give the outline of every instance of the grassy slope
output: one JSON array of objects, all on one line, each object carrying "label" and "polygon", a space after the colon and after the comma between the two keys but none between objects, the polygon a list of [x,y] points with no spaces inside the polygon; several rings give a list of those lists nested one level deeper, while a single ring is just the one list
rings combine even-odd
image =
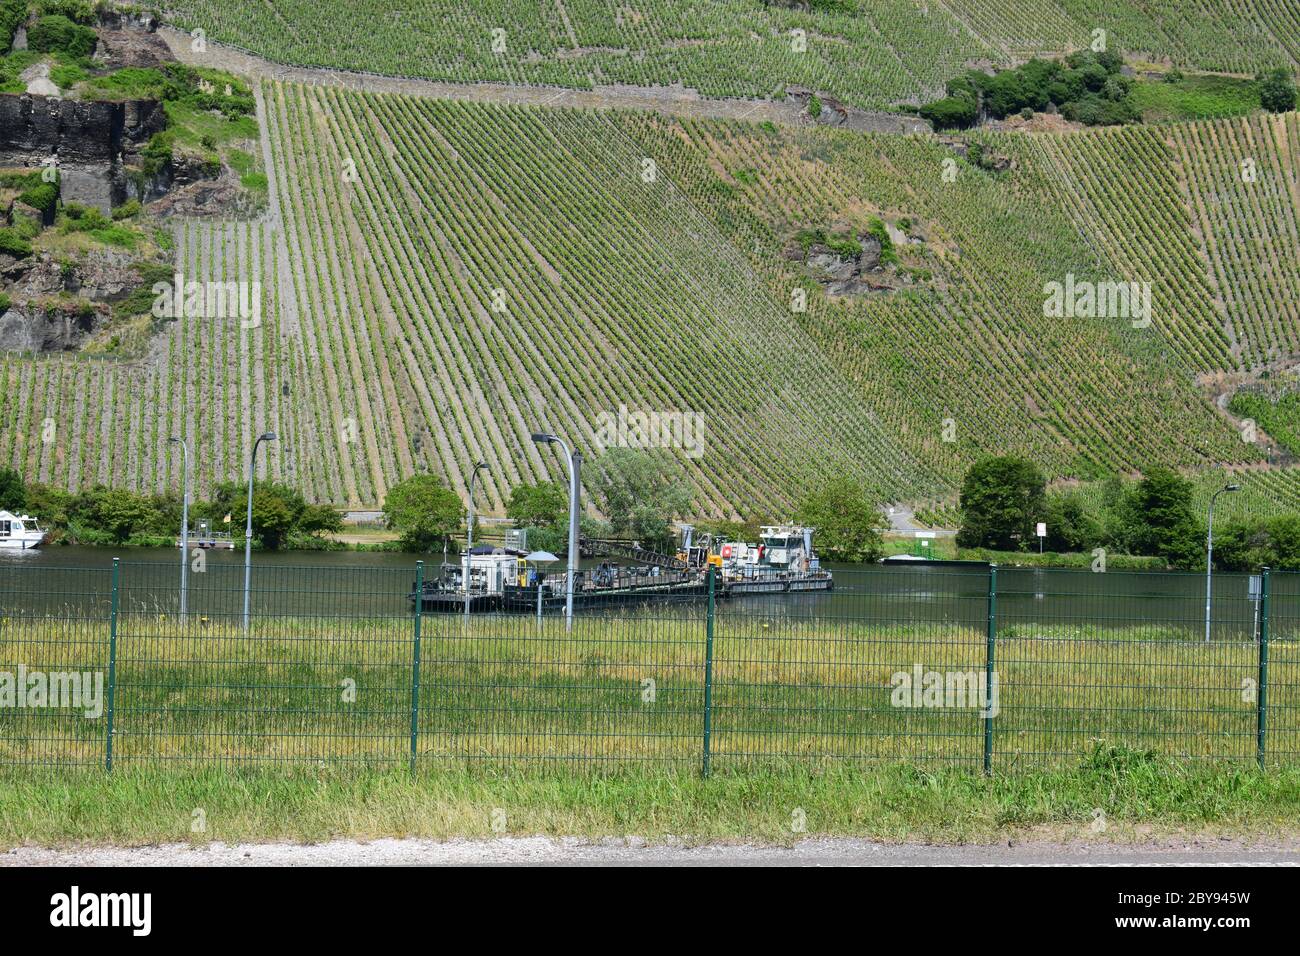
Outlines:
[{"label": "grassy slope", "polygon": [[1247,114],[1260,108],[1258,91],[1253,81],[1239,78],[1204,75],[1190,75],[1175,84],[1153,79],[1140,81],[1133,86],[1133,103],[1142,114],[1144,122],[1153,123],[1222,118]]},{"label": "grassy slope", "polygon": [[[505,810],[505,833],[592,837],[636,835],[651,840],[741,839],[788,843],[808,835],[849,835],[891,841],[985,842],[1019,836],[1122,841],[1167,833],[1265,836],[1293,832],[1300,809],[1300,779],[1295,772],[1270,773],[1101,759],[1080,770],[988,778],[957,771],[931,773],[893,765],[867,771],[845,768],[813,774],[797,772],[737,776],[641,771],[594,777],[569,771],[505,776],[458,772],[410,775],[404,772],[252,771],[227,768],[72,774],[0,773],[0,846],[110,843],[128,845],[285,840],[315,842],[341,837],[494,837],[493,811]],[[796,809],[806,816],[806,833],[791,831]],[[202,810],[207,829],[192,832],[195,810]],[[1094,831],[1098,808],[1109,826],[1104,835]]]}]

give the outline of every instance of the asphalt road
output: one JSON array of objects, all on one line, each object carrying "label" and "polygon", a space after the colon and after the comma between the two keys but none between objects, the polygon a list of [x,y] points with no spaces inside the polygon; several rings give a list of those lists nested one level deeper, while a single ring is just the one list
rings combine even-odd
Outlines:
[{"label": "asphalt road", "polygon": [[484,841],[378,840],[371,842],[338,841],[314,845],[268,844],[191,846],[183,844],[136,848],[94,847],[64,849],[18,848],[0,852],[0,866],[177,866],[461,865],[838,866],[1140,866],[1300,866],[1300,838],[1249,844],[1230,839],[1139,844],[1030,842],[984,846],[939,846],[916,844],[883,844],[853,839],[807,839],[790,847],[716,844],[693,847],[673,845],[648,846],[635,837],[597,842],[536,837],[507,837]]}]

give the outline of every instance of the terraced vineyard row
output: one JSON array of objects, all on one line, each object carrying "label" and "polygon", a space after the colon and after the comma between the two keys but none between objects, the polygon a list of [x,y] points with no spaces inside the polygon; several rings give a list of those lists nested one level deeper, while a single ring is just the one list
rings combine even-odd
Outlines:
[{"label": "terraced vineyard row", "polygon": [[1300,154],[1300,130],[1295,113],[1173,125],[1161,128],[1125,128],[1071,136],[994,139],[1002,149],[1019,149],[1027,178],[1053,202],[1069,211],[1099,253],[1130,279],[1151,282],[1154,302],[1153,322],[1189,370],[1198,373],[1251,370],[1300,350],[1297,304],[1300,280],[1295,264],[1300,250],[1300,190],[1294,157]]},{"label": "terraced vineyard row", "polygon": [[322,16],[319,3],[289,0],[272,5],[250,0],[180,0],[172,5],[181,26],[205,28],[213,36],[281,62],[460,81],[487,81],[587,88],[604,84],[662,85],[683,84],[710,96],[761,97],[782,93],[787,85],[811,86],[863,107],[880,107],[935,94],[969,60],[999,56],[941,5],[910,0],[874,0],[852,13],[833,11],[805,12],[743,0],[651,0],[630,4],[615,0],[544,0],[540,3],[479,2],[472,5],[433,0],[411,0],[398,4],[368,0],[348,4],[346,14]]},{"label": "terraced vineyard row", "polygon": [[1063,0],[1024,2],[1019,0],[941,0],[989,43],[1021,54],[1036,50],[1084,47],[1093,40],[1093,30],[1105,29],[1108,42],[1126,50],[1167,58],[1179,65],[1250,74],[1268,65],[1297,61],[1300,56],[1300,11],[1285,0],[1193,0],[1181,3],[1164,0]]},{"label": "terraced vineyard row", "polygon": [[150,447],[154,457],[137,470],[133,486],[143,488],[177,487],[180,476],[180,456],[167,454],[167,436],[182,434],[190,444],[197,494],[206,493],[217,480],[238,480],[247,473],[246,456],[254,438],[267,430],[283,432],[281,445],[259,459],[259,472],[277,477],[294,477],[292,430],[285,428],[285,410],[293,405],[294,382],[283,367],[278,322],[278,292],[274,269],[275,230],[269,223],[182,221],[175,226],[176,269],[186,282],[233,284],[260,299],[260,314],[231,307],[225,316],[212,314],[212,301],[205,316],[185,315],[169,322],[153,345],[148,378],[138,386],[149,409],[140,422],[145,431],[135,442]]},{"label": "terraced vineyard row", "polygon": [[[1014,449],[1033,457],[1055,474],[1085,475],[1109,469],[1140,469],[1157,460],[1184,466],[1258,458],[1211,410],[1154,329],[1136,329],[1119,319],[1056,319],[1043,316],[1043,281],[1077,271],[1079,278],[1121,277],[1082,241],[1070,218],[1016,178],[998,180],[965,166],[952,183],[942,174],[953,153],[933,140],[845,133],[826,129],[766,130],[745,124],[628,115],[625,125],[750,257],[772,294],[788,299],[791,286],[809,282],[784,254],[798,231],[841,223],[861,230],[872,213],[897,224],[909,220],[920,241],[899,237],[902,260],[921,279],[894,292],[830,298],[810,285],[808,313],[791,317],[803,324],[916,456],[956,482],[973,456],[993,448]],[[1160,424],[1151,422],[1153,408],[1160,408]]]},{"label": "terraced vineyard row", "polygon": [[[931,484],[881,428],[867,405],[752,278],[743,257],[665,178],[643,179],[644,153],[605,115],[358,95],[276,84],[268,97],[272,136],[284,206],[304,346],[327,386],[301,414],[321,420],[353,407],[364,439],[339,469],[345,487],[370,453],[385,477],[403,443],[397,436],[367,435],[384,408],[408,434],[425,436],[417,452],[457,487],[480,458],[495,466],[483,486],[488,506],[500,509],[514,484],[557,475],[558,463],[527,440],[540,425],[574,437],[589,452],[596,447],[603,412],[697,412],[707,421],[704,456],[677,454],[705,509],[722,512],[749,501],[783,509],[818,477],[840,467],[862,475],[882,497]],[[391,399],[368,393],[387,382],[397,391]]]},{"label": "terraced vineyard row", "polygon": [[1300,120],[1295,113],[1169,126],[1168,133],[1184,172],[1199,234],[1203,237],[1217,287],[1222,290],[1235,350],[1243,366],[1251,369],[1300,351],[1300,142]]},{"label": "terraced vineyard row", "polygon": [[[186,436],[194,455],[196,491],[204,494],[215,481],[241,476],[251,435],[278,426],[281,399],[274,297],[268,294],[261,308],[261,326],[243,329],[240,319],[185,316],[165,322],[145,354],[128,359],[74,357],[77,353],[6,361],[5,386],[0,392],[0,459],[36,480],[72,489],[102,483],[148,491],[179,488],[181,459],[168,445],[168,438],[178,433]],[[190,222],[176,226],[177,269],[187,282],[258,282],[269,293],[271,234],[266,224]]]},{"label": "terraced vineyard row", "polygon": [[1166,0],[878,0],[844,4],[845,9],[802,11],[754,0],[543,0],[537,3],[479,0],[471,4],[438,0],[349,0],[347,4],[302,0],[175,0],[168,6],[184,29],[203,28],[214,37],[280,62],[459,81],[486,81],[586,88],[602,84],[667,85],[679,83],[711,96],[764,97],[795,84],[828,92],[858,106],[876,109],[933,95],[972,59],[1007,63],[1032,52],[1080,48],[1092,42],[1094,29],[1106,29],[1108,44],[1191,66],[1244,73],[1300,60],[1300,12],[1284,0],[1197,0],[1194,11]]},{"label": "terraced vineyard row", "polygon": [[1084,136],[1052,136],[998,140],[1002,148],[1020,148],[1033,186],[1074,217],[1100,257],[1131,281],[1150,283],[1152,294],[1152,323],[1190,371],[1236,369],[1240,364],[1221,290],[1208,274],[1209,262],[1193,231],[1192,219],[1180,181],[1176,155],[1157,130],[1141,127],[1107,130]]}]

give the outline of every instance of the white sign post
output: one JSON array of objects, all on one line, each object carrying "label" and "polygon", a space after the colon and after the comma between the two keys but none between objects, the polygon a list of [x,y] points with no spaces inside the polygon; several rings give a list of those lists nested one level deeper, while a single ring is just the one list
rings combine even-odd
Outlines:
[{"label": "white sign post", "polygon": [[1040,543],[1040,554],[1043,554],[1043,541],[1047,533],[1047,528],[1045,522],[1038,522],[1036,526],[1036,534]]}]

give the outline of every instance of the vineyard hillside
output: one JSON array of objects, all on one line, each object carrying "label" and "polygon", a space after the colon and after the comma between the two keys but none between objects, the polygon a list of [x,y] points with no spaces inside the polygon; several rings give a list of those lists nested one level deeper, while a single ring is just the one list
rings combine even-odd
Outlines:
[{"label": "vineyard hillside", "polygon": [[814,89],[860,107],[882,109],[932,96],[968,64],[1009,64],[1033,54],[1083,48],[1099,40],[1142,57],[1185,67],[1250,74],[1268,66],[1294,65],[1300,57],[1300,10],[1289,3],[1198,0],[1194,14],[1163,0],[726,0],[478,0],[346,0],[174,0],[167,6],[179,25],[283,63],[415,76],[439,80],[551,85],[584,89],[600,86],[685,86],[711,97],[781,97],[790,86]]},{"label": "vineyard hillside", "polygon": [[[978,134],[964,141],[635,113],[491,105],[264,82],[256,92],[270,202],[256,221],[175,220],[175,266],[189,279],[259,283],[261,321],[178,319],[161,323],[146,348],[128,359],[90,359],[76,351],[7,361],[0,393],[0,461],[69,489],[100,482],[153,491],[175,486],[180,464],[165,439],[182,431],[196,452],[200,489],[240,475],[252,436],[271,428],[282,440],[261,466],[322,503],[377,506],[393,483],[419,469],[441,474],[460,492],[475,461],[492,464],[480,505],[499,513],[513,485],[560,475],[558,462],[527,440],[537,427],[559,431],[595,454],[603,423],[623,410],[701,416],[701,455],[678,449],[672,457],[693,486],[699,514],[785,513],[824,477],[847,470],[879,501],[950,502],[964,470],[980,453],[1014,451],[1034,457],[1054,479],[1087,481],[1160,463],[1194,471],[1228,466],[1251,473],[1254,509],[1297,500],[1296,472],[1266,467],[1267,445],[1243,441],[1240,424],[1215,392],[1295,355],[1294,257],[1297,231],[1295,166],[1277,154],[1297,147],[1296,115],[1058,135]],[[1044,286],[1067,279],[1151,283],[1150,322],[1044,315]],[[1259,156],[1252,183],[1232,179],[1248,152]],[[971,142],[998,168],[970,161]]]}]

